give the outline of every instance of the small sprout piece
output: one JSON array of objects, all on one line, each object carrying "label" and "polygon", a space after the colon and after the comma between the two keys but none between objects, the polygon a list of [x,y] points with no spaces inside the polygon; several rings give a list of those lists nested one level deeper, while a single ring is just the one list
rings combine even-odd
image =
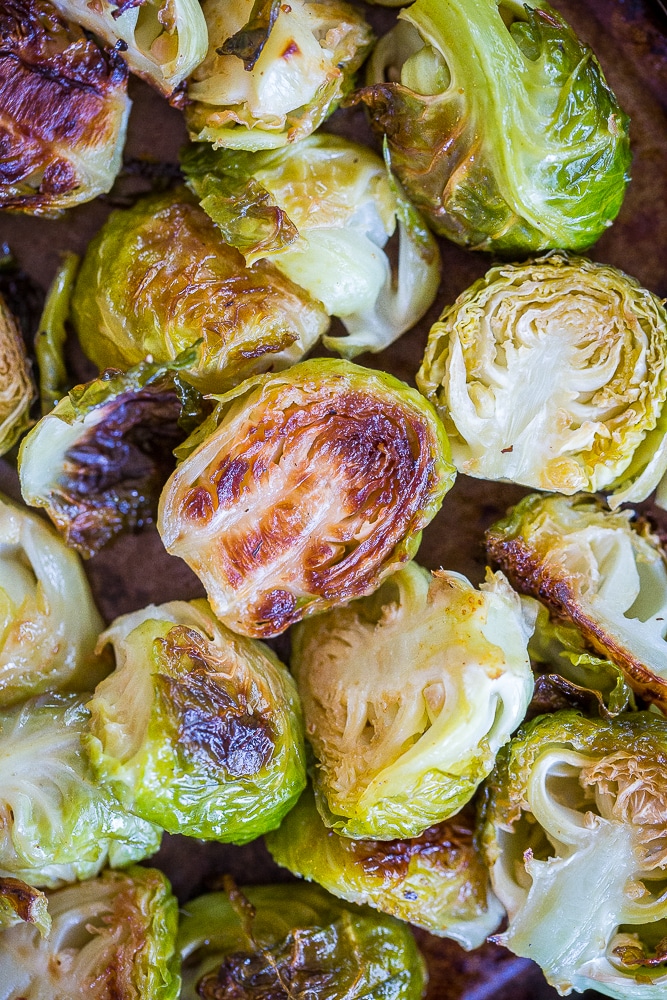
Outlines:
[{"label": "small sprout piece", "polygon": [[539,598],[558,616],[575,624],[592,648],[621,668],[631,686],[641,697],[667,711],[667,566],[658,540],[643,523],[633,525],[631,511],[610,512],[592,497],[527,496],[487,533],[487,552],[501,566],[517,589]]},{"label": "small sprout piece", "polygon": [[48,905],[52,926],[50,935],[41,941],[35,928],[24,923],[0,934],[0,995],[8,1000],[73,1000],[80,997],[89,1000],[178,1000],[181,982],[179,973],[180,959],[175,950],[178,917],[176,900],[164,875],[155,869],[134,866],[124,873],[105,871],[99,877],[49,894]]},{"label": "small sprout piece", "polygon": [[126,813],[111,795],[96,783],[81,743],[88,727],[88,713],[83,706],[87,696],[45,695],[4,711],[0,717],[0,875],[13,875],[35,886],[52,888],[66,882],[93,877],[109,862],[112,867],[122,867],[151,854],[159,848],[160,832],[150,824]]},{"label": "small sprout piece", "polygon": [[314,787],[319,809],[326,824],[345,837],[387,840],[414,837],[460,810],[493,767],[497,751],[523,719],[534,685],[526,647],[532,624],[525,621],[520,600],[502,575],[490,576],[479,592],[460,574],[441,571],[433,574],[412,563],[388,579],[374,595],[306,621],[294,632],[292,668],[302,700],[308,737],[315,753]]},{"label": "small sprout piece", "polygon": [[16,322],[2,297],[0,295],[0,456],[8,452],[31,424],[29,411],[35,393],[29,365],[20,331]]},{"label": "small sprout piece", "polygon": [[[433,302],[439,285],[440,259],[436,242],[414,208],[409,204],[380,158],[366,147],[339,137],[321,134],[282,149],[250,154],[192,146],[182,155],[183,167],[188,183],[227,241],[240,250],[248,265],[267,257],[280,271],[322,303],[328,314],[339,317],[348,331],[348,337],[325,337],[325,345],[349,358],[367,349],[377,353],[417,322]],[[394,275],[384,247],[398,224],[400,237],[398,269]]]},{"label": "small sprout piece", "polygon": [[[52,922],[48,910],[47,899],[44,893],[22,881],[11,877],[0,877],[0,930],[4,930],[17,924],[26,923],[37,929],[42,938],[47,937],[50,931]],[[5,936],[0,935],[0,950]]]},{"label": "small sprout piece", "polygon": [[667,985],[665,934],[667,926],[667,898],[664,888],[667,871],[667,799],[663,780],[667,755],[666,721],[649,712],[628,713],[613,720],[587,719],[571,710],[535,718],[499,754],[497,767],[488,784],[481,838],[494,889],[509,914],[509,928],[495,940],[541,965],[549,982],[563,995],[592,988],[619,1000],[660,1000]]},{"label": "small sprout piece", "polygon": [[383,579],[415,555],[421,531],[437,512],[454,479],[444,430],[431,406],[415,391],[386,373],[368,370],[343,361],[316,359],[296,366],[281,374],[260,376],[217,398],[220,405],[180,450],[186,457],[169,481],[161,497],[158,526],[168,552],[181,556],[203,581],[216,616],[236,632],[259,637],[279,634],[295,621],[375,590]]},{"label": "small sprout piece", "polygon": [[88,248],[81,267],[72,302],[74,325],[85,354],[101,369],[113,367],[125,370],[151,356],[155,362],[169,362],[203,338],[203,350],[199,361],[192,366],[187,377],[204,392],[222,392],[255,373],[289,366],[302,358],[329,325],[325,309],[266,260],[248,269],[240,253],[224,242],[212,222],[186,191],[144,198],[131,209],[114,211]]},{"label": "small sprout piece", "polygon": [[67,335],[66,323],[69,316],[71,299],[74,283],[81,259],[74,253],[66,253],[49,289],[40,320],[34,343],[39,370],[39,390],[42,416],[50,413],[58,401],[66,394],[68,386],[68,376],[64,356],[64,352]]},{"label": "small sprout piece", "polygon": [[110,785],[118,799],[133,812],[173,833],[242,844],[277,826],[296,801],[305,784],[305,758],[302,717],[293,678],[267,646],[234,634],[214,619],[206,600],[152,606],[117,619],[101,638],[101,643],[112,643],[118,667],[96,690],[90,705],[92,736],[85,741],[98,778]]},{"label": "small sprout piece", "polygon": [[0,497],[0,708],[35,695],[54,690],[79,691],[92,688],[108,671],[108,663],[95,655],[95,648],[103,623],[94,603],[82,566],[76,554],[68,549],[49,526],[40,517]]},{"label": "small sprout piece", "polygon": [[320,1000],[420,1000],[426,989],[426,968],[409,929],[401,922],[367,909],[344,904],[315,886],[296,884],[248,887],[242,892],[231,885],[227,893],[210,893],[188,903],[180,926],[177,944],[183,960],[183,1000],[214,1000],[227,996],[245,1000],[262,997],[316,997]]},{"label": "small sprout piece", "polygon": [[127,96],[127,68],[117,52],[103,50],[78,27],[68,22],[43,0],[4,0],[0,30],[0,208],[37,215],[55,215],[61,210],[92,199],[111,188],[120,168],[130,102]]},{"label": "small sprout piece", "polygon": [[629,177],[630,154],[627,116],[621,111],[592,52],[545,1],[535,8],[515,0],[418,0],[399,14],[399,24],[380,41],[371,59],[367,86],[354,97],[368,106],[374,126],[387,136],[392,166],[412,200],[438,233],[465,247],[521,255],[549,248],[585,249],[595,242],[618,214]]},{"label": "small sprout piece", "polygon": [[372,43],[374,35],[358,9],[342,0],[290,0],[289,4],[273,0],[204,0],[203,9],[209,32],[209,52],[189,80],[186,116],[191,139],[249,151],[280,147],[307,137],[329,116],[352,86],[352,75],[362,63]]},{"label": "small sprout piece", "polygon": [[517,482],[534,488],[565,493],[612,491],[611,506],[644,500],[660,481],[667,467],[667,312],[659,299],[623,273],[607,265],[555,253],[525,264],[496,266],[460,296],[432,328],[417,381],[422,391],[438,408],[450,437],[454,462],[461,472],[484,479]]},{"label": "small sprout piece", "polygon": [[320,884],[328,891],[353,903],[366,904],[428,930],[437,935],[451,938],[467,949],[478,948],[500,923],[505,912],[489,889],[487,872],[473,841],[474,811],[469,807],[448,821],[429,828],[417,838],[391,841],[354,840],[338,835],[325,826],[317,810],[314,796],[309,787],[276,831],[266,836],[266,843],[275,861],[300,876]]}]

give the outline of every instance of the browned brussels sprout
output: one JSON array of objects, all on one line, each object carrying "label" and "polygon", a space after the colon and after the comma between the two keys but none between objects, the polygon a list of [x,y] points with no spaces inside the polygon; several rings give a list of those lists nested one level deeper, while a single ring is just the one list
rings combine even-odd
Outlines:
[{"label": "browned brussels sprout", "polygon": [[0,455],[4,454],[14,445],[21,435],[30,425],[29,410],[34,394],[34,387],[19,328],[15,320],[2,297],[0,295]]}]

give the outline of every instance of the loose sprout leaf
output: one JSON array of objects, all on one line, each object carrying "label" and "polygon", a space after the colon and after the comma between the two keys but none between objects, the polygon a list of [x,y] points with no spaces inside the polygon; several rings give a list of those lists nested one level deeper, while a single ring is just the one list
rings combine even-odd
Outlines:
[{"label": "loose sprout leaf", "polygon": [[218,55],[234,55],[242,59],[245,71],[252,71],[268,39],[280,9],[280,0],[255,0],[248,23],[233,35],[226,39],[217,51]]},{"label": "loose sprout leaf", "polygon": [[[48,909],[47,899],[44,893],[22,881],[11,877],[0,877],[0,931],[21,923],[27,923],[35,927],[43,938],[48,937],[51,927],[51,919]],[[4,939],[0,936],[0,942]]]},{"label": "loose sprout leaf", "polygon": [[20,331],[16,321],[2,297],[0,295],[0,456],[9,451],[31,424],[30,409],[35,392],[29,364]]},{"label": "loose sprout leaf", "polygon": [[35,340],[35,351],[39,368],[39,390],[42,416],[48,414],[67,391],[69,381],[64,358],[64,349],[67,336],[66,323],[69,317],[71,298],[80,258],[72,253],[66,253],[51,284],[44,306]]}]

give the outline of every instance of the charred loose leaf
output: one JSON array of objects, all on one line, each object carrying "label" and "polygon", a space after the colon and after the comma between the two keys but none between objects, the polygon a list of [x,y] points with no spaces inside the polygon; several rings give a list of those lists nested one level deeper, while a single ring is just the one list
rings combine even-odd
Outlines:
[{"label": "charred loose leaf", "polygon": [[[47,937],[51,927],[51,918],[48,912],[47,898],[44,893],[21,880],[9,877],[0,877],[0,930],[5,930],[10,927],[23,923],[31,924],[42,937]],[[0,947],[4,938],[0,934]]]},{"label": "charred loose leaf", "polygon": [[375,590],[384,578],[410,559],[418,547],[421,529],[433,518],[454,479],[443,428],[429,404],[415,391],[391,376],[340,361],[317,359],[294,366],[285,373],[260,376],[219,397],[216,410],[182,447],[181,456],[188,455],[168,482],[161,497],[158,526],[168,552],[182,557],[202,580],[216,615],[233,630],[258,637],[278,634],[300,619]]},{"label": "charred loose leaf", "polygon": [[0,455],[6,454],[31,424],[29,412],[35,392],[29,365],[20,331],[16,322],[2,297],[0,295]]},{"label": "charred loose leaf", "polygon": [[0,208],[38,215],[52,215],[110,190],[120,167],[130,102],[127,96],[127,68],[118,53],[104,50],[42,0],[4,0],[0,6]]}]

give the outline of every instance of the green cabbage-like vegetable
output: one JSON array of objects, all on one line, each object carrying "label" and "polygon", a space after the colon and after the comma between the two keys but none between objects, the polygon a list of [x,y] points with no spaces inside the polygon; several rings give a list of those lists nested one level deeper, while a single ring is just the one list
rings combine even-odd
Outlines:
[{"label": "green cabbage-like vegetable", "polygon": [[305,784],[305,754],[301,711],[293,679],[269,648],[253,640],[236,635],[217,622],[205,600],[152,606],[117,619],[102,637],[101,643],[112,643],[116,656],[117,670],[98,686],[89,705],[91,738],[85,740],[98,778],[111,786],[118,799],[131,811],[173,833],[242,844],[276,826],[296,801]]},{"label": "green cabbage-like vegetable", "polygon": [[426,989],[426,968],[409,929],[403,923],[368,909],[345,905],[316,886],[292,884],[247,887],[241,892],[232,885],[227,893],[210,893],[187,903],[177,942],[183,959],[183,1000],[215,1000],[226,995],[245,1000],[261,997],[316,997],[320,1000],[420,1000]]},{"label": "green cabbage-like vegetable", "polygon": [[445,433],[432,407],[418,393],[390,375],[340,361],[317,359],[297,365],[284,373],[256,377],[221,397],[214,412],[183,445],[180,454],[188,455],[167,483],[160,501],[158,527],[167,550],[185,560],[203,582],[216,616],[236,632],[259,637],[278,634],[300,619],[375,590],[383,579],[415,555],[423,528],[436,513],[453,481]]},{"label": "green cabbage-like vegetable", "polygon": [[31,424],[29,412],[34,395],[34,388],[29,366],[19,327],[2,297],[0,295],[0,456],[9,451]]},{"label": "green cabbage-like vegetable", "polygon": [[319,809],[326,824],[345,837],[387,840],[417,836],[428,827],[457,813],[492,769],[497,751],[524,717],[534,685],[526,646],[532,625],[524,619],[520,599],[501,574],[491,576],[478,592],[461,574],[440,571],[432,574],[412,563],[389,578],[375,595],[304,622],[294,633],[291,666],[303,704],[307,734],[315,754],[314,787]]},{"label": "green cabbage-like vegetable", "polygon": [[541,599],[556,615],[574,623],[594,650],[622,669],[630,686],[647,701],[667,710],[667,568],[661,544],[642,521],[633,525],[631,511],[610,512],[592,497],[527,496],[487,533],[488,555],[502,567],[516,588]]},{"label": "green cabbage-like vegetable", "polygon": [[289,4],[274,0],[204,0],[203,9],[209,31],[209,52],[189,80],[186,116],[191,138],[237,149],[256,150],[279,147],[300,140],[312,133],[332,112],[352,85],[352,76],[363,61],[373,40],[373,33],[358,9],[342,0],[295,0]]},{"label": "green cabbage-like vegetable", "polygon": [[667,312],[659,299],[623,273],[607,265],[555,253],[525,264],[496,266],[448,307],[432,329],[417,381],[423,392],[437,405],[449,433],[455,466],[468,475],[565,493],[611,491],[611,505],[644,500],[660,481],[667,467]]},{"label": "green cabbage-like vegetable", "polygon": [[52,922],[51,933],[41,941],[34,927],[24,923],[0,934],[0,997],[4,1000],[73,1000],[84,997],[94,1000],[176,1000],[180,992],[179,957],[175,950],[177,926],[177,903],[164,876],[157,870],[135,866],[124,873],[105,871],[101,876],[50,894],[48,904]]},{"label": "green cabbage-like vegetable", "polygon": [[340,836],[325,826],[318,812],[312,791],[308,788],[277,830],[266,836],[266,843],[275,861],[295,874],[316,882],[335,895],[358,904],[366,904],[422,927],[437,935],[451,938],[467,949],[477,948],[498,927],[504,914],[503,908],[489,889],[488,876],[480,855],[473,843],[474,813],[470,807],[447,822],[429,828],[417,838],[391,841],[355,840]]},{"label": "green cabbage-like vegetable", "polygon": [[96,875],[108,861],[112,867],[121,867],[151,854],[159,848],[160,832],[150,824],[126,813],[111,795],[96,783],[80,741],[87,731],[88,713],[83,706],[88,696],[62,695],[44,695],[7,710],[0,715],[0,875],[14,876],[33,885],[51,887]]},{"label": "green cabbage-like vegetable", "polygon": [[535,719],[499,755],[499,764],[488,785],[482,841],[495,891],[507,909],[510,926],[496,939],[518,954],[536,960],[561,994],[593,988],[619,1000],[659,1000],[667,983],[667,899],[665,895],[667,812],[664,784],[667,738],[665,721],[648,712],[631,713],[610,721],[587,718],[568,710]]},{"label": "green cabbage-like vegetable", "polygon": [[31,696],[54,690],[79,691],[92,688],[109,671],[106,660],[95,655],[95,648],[103,623],[94,603],[82,566],[76,554],[68,549],[44,521],[0,496],[0,708]]},{"label": "green cabbage-like vegetable", "polygon": [[378,45],[371,61],[367,86],[356,97],[368,106],[374,126],[387,136],[393,167],[411,198],[438,233],[471,248],[519,254],[550,248],[584,249],[595,242],[618,214],[629,177],[628,120],[606,83],[597,60],[557,12],[542,0],[536,7],[513,0],[418,0],[399,14],[401,21]]},{"label": "green cabbage-like vegetable", "polygon": [[[7,877],[0,877],[0,931],[19,924],[26,923],[37,929],[38,933],[43,937],[47,937],[50,931],[52,922],[48,909],[47,897],[43,892],[18,879]],[[0,934],[0,949],[4,937]]]},{"label": "green cabbage-like vegetable", "polygon": [[222,392],[253,374],[294,364],[312,347],[329,324],[323,307],[265,260],[248,269],[239,251],[224,243],[212,222],[185,191],[141,199],[132,209],[113,212],[86,251],[72,299],[73,322],[84,352],[101,369],[113,367],[125,370],[150,356],[154,362],[171,362],[203,337],[203,351],[200,361],[190,368],[189,378],[203,391]]},{"label": "green cabbage-like vegetable", "polygon": [[[409,204],[378,156],[367,148],[339,137],[322,133],[283,149],[252,153],[223,150],[216,152],[210,146],[188,148],[181,158],[188,183],[228,243],[240,249],[248,265],[268,257],[282,273],[324,304],[327,314],[340,317],[349,334],[345,337],[325,337],[325,345],[349,358],[365,350],[379,351],[416,323],[431,305],[438,291],[440,259],[436,243],[415,209]],[[394,275],[384,247],[398,223],[400,241],[398,267]]]}]

